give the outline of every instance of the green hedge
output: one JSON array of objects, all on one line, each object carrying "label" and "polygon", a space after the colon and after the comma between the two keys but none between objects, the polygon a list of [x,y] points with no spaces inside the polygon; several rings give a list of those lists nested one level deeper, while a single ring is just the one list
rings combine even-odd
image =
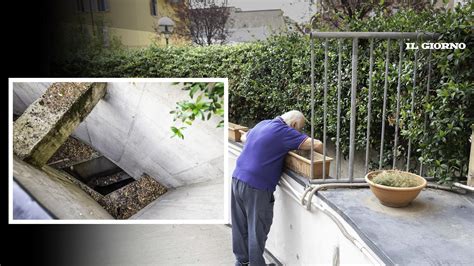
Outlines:
[{"label": "green hedge", "polygon": [[[288,110],[299,109],[310,117],[310,53],[308,36],[275,36],[266,41],[249,44],[203,47],[179,47],[161,48],[153,46],[138,50],[108,50],[78,52],[56,61],[52,68],[56,76],[125,77],[228,77],[230,82],[229,114],[230,121],[251,126],[263,119],[271,118]],[[381,14],[367,20],[349,22],[351,31],[426,31],[442,33],[440,42],[464,42],[468,48],[461,50],[433,50],[433,70],[429,97],[425,98],[428,50],[420,50],[417,79],[415,112],[410,114],[414,51],[405,51],[402,70],[401,133],[398,150],[399,159],[404,161],[408,139],[413,141],[411,170],[419,170],[418,159],[423,160],[428,170],[425,175],[436,176],[443,182],[463,179],[467,173],[469,149],[470,124],[474,123],[474,90],[472,64],[473,30],[472,19],[473,3],[455,12],[427,11],[423,12],[401,11],[392,16]],[[375,153],[379,152],[384,77],[385,41],[375,41],[372,112],[371,143]],[[367,40],[360,40],[359,49],[356,146],[360,150],[365,150],[365,144],[369,62]],[[351,43],[344,40],[343,45],[341,135],[343,155],[348,154],[349,123],[350,115]],[[329,41],[328,137],[334,141],[336,131],[336,118],[337,42]],[[315,121],[317,126],[316,137],[322,138],[322,83],[324,50],[320,42],[315,43],[317,92]],[[398,59],[398,42],[392,41],[389,71],[389,97],[386,119],[395,115]],[[391,166],[394,127],[391,123],[386,122],[384,166]],[[425,112],[428,117],[427,134],[423,134]],[[378,161],[371,164],[371,168],[378,167]]]}]

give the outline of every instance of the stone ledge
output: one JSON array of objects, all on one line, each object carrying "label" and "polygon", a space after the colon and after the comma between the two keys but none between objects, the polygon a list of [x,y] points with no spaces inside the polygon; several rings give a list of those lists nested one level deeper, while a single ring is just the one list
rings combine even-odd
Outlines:
[{"label": "stone ledge", "polygon": [[14,157],[13,164],[13,174],[14,180],[21,184],[30,195],[44,206],[49,211],[59,219],[113,219],[113,217],[101,206],[87,193],[82,190],[78,185],[74,183],[64,174],[59,171],[45,165],[42,170],[32,166]]},{"label": "stone ledge", "polygon": [[41,97],[28,107],[24,114],[17,119],[14,123],[13,136],[13,149],[16,156],[21,159],[32,164],[40,167],[44,165],[48,160],[66,140],[79,124],[92,110],[99,101],[106,94],[106,83],[53,83]]}]

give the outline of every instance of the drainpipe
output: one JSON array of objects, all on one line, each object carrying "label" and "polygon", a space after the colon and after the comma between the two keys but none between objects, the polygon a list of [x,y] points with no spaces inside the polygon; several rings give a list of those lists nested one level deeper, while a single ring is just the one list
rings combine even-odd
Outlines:
[{"label": "drainpipe", "polygon": [[[366,187],[370,186],[366,183],[330,183],[328,184],[323,184],[314,186],[310,186],[306,188],[301,198],[300,197],[300,202],[301,204],[306,205],[307,211],[311,209],[312,196],[313,198],[314,194],[321,190],[331,188],[357,188]],[[309,193],[308,199],[306,200],[306,204],[305,204],[305,200],[306,196]]]}]

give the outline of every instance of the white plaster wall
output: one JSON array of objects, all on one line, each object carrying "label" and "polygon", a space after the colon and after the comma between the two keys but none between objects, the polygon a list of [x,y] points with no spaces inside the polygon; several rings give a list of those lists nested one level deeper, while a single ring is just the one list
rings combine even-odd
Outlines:
[{"label": "white plaster wall", "polygon": [[[190,98],[187,93],[171,83],[143,83],[116,82],[108,83],[106,96],[96,106],[86,119],[78,127],[72,135],[92,146],[136,179],[145,172],[168,187],[176,187],[210,180],[223,177],[224,133],[223,128],[215,128],[220,118],[213,118],[209,121],[196,121],[184,131],[185,139],[171,138],[170,126],[175,125],[173,117],[169,112],[175,108],[176,102]],[[43,93],[49,84],[45,83],[14,83],[14,107],[15,113],[20,114],[30,104]]]},{"label": "white plaster wall", "polygon": [[[370,258],[366,255],[354,244],[345,237],[334,221],[330,219],[327,215],[314,207],[309,211],[304,207],[295,199],[290,196],[290,193],[278,186],[275,192],[274,219],[267,241],[266,247],[270,252],[276,256],[279,261],[285,265],[328,265],[332,264],[337,247],[339,250],[339,261],[341,265],[357,264],[358,265],[372,265],[379,259],[375,256]],[[351,236],[358,240],[359,245],[364,243],[352,227],[341,218],[339,219]],[[323,205],[334,215],[339,215],[324,203],[321,199],[314,197],[313,204]],[[297,188],[300,195],[302,195],[303,186],[294,183],[292,188]],[[292,182],[291,178],[285,178],[290,182]]]}]

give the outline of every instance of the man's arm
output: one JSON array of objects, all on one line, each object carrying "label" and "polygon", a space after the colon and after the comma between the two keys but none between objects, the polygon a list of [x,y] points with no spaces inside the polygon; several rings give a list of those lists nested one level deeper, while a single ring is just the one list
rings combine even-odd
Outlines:
[{"label": "man's arm", "polygon": [[[313,150],[319,153],[322,153],[323,151],[323,143],[320,141],[316,139],[314,139],[314,143]],[[310,150],[312,146],[311,143],[311,138],[308,137],[300,146],[299,149],[304,150]]]}]

